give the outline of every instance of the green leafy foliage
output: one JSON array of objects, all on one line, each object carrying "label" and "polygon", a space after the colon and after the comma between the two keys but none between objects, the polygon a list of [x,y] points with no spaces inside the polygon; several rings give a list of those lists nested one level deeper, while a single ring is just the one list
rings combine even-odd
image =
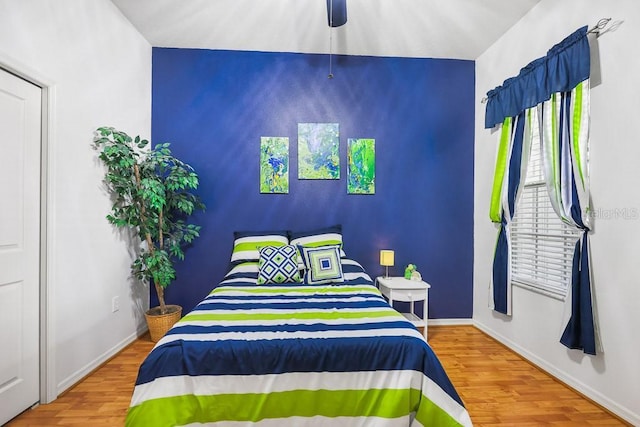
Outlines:
[{"label": "green leafy foliage", "polygon": [[116,227],[128,227],[135,230],[140,238],[146,245],[132,264],[132,271],[135,277],[141,280],[153,280],[164,313],[164,290],[176,277],[174,262],[184,259],[184,249],[199,236],[200,226],[188,223],[187,219],[198,209],[205,209],[204,205],[194,191],[198,188],[199,182],[198,176],[191,166],[174,157],[170,149],[170,143],[165,143],[150,147],[149,141],[138,136],[133,139],[128,135],[111,127],[102,127],[97,129],[93,142],[99,153],[99,158],[106,167],[105,182],[112,193],[114,200],[111,211],[105,218]]}]

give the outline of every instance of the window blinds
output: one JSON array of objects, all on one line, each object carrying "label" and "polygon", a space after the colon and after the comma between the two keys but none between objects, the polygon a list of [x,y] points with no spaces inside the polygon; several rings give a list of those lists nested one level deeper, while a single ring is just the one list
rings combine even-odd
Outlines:
[{"label": "window blinds", "polygon": [[512,280],[516,283],[532,288],[543,293],[562,298],[566,295],[571,276],[571,270],[574,247],[579,235],[573,228],[562,222],[553,209],[547,192],[542,165],[540,141],[535,128],[526,179],[516,209],[516,214],[511,224],[512,272]]}]

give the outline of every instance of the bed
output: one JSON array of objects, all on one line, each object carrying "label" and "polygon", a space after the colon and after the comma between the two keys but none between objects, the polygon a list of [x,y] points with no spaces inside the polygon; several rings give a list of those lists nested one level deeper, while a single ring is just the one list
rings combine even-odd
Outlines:
[{"label": "bed", "polygon": [[[359,263],[347,257],[342,248],[341,233],[334,227],[300,234],[283,233],[237,233],[229,271],[220,284],[157,343],[140,368],[126,422],[131,427],[200,425],[231,426],[257,425],[265,427],[286,426],[435,426],[472,425],[468,413],[437,358],[418,330],[400,314],[390,307]],[[273,273],[261,255],[267,248],[287,249],[292,253],[276,256],[281,265],[283,259],[296,267],[298,277],[290,266]],[[269,276],[280,274],[276,282],[264,277],[264,271]],[[296,281],[281,280],[286,275],[293,276]]]}]

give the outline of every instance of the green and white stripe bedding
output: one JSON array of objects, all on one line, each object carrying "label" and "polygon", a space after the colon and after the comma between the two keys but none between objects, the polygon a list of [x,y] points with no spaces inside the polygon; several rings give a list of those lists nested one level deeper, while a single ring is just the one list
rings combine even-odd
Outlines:
[{"label": "green and white stripe bedding", "polygon": [[234,267],[219,286],[161,339],[141,366],[126,422],[127,426],[164,426],[193,425],[282,427],[287,426],[435,426],[472,425],[469,416],[437,358],[420,333],[387,303],[357,262],[343,258],[345,282],[337,285],[299,285],[256,286],[254,268],[248,265]]}]

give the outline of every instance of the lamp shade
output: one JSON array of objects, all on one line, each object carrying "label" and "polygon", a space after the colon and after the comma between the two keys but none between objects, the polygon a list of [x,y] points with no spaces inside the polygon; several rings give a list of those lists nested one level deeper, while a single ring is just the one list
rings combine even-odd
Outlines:
[{"label": "lamp shade", "polygon": [[385,266],[394,266],[394,251],[392,250],[381,250],[380,253],[380,265]]}]

